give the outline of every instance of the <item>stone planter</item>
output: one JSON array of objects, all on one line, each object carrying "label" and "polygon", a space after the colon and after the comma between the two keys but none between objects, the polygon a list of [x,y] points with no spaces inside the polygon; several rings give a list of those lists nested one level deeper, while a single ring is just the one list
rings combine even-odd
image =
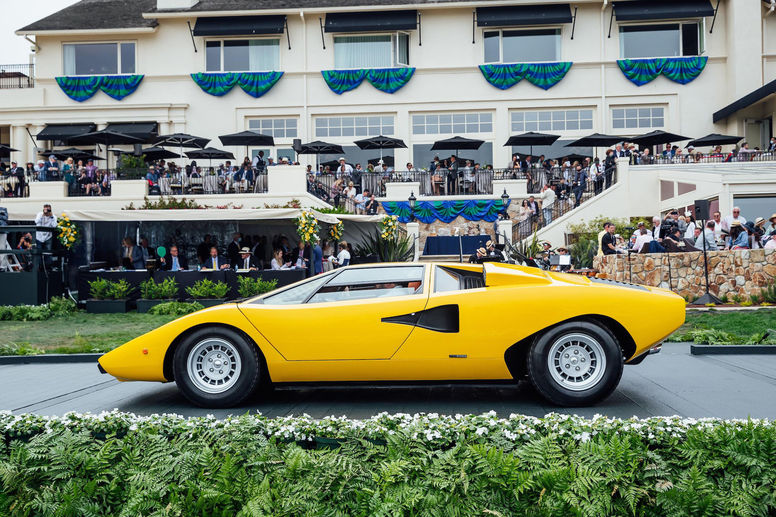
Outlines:
[{"label": "stone planter", "polygon": [[90,299],[86,301],[86,309],[88,313],[98,314],[117,313],[125,313],[128,311],[130,302],[128,299],[110,300],[96,300]]},{"label": "stone planter", "polygon": [[196,302],[201,304],[205,308],[216,306],[222,304],[226,301],[226,298],[201,299],[196,299],[190,298],[185,300],[188,303],[192,303]]},{"label": "stone planter", "polygon": [[147,313],[150,309],[156,305],[169,302],[176,301],[175,299],[141,299],[143,298],[137,300],[137,313]]}]

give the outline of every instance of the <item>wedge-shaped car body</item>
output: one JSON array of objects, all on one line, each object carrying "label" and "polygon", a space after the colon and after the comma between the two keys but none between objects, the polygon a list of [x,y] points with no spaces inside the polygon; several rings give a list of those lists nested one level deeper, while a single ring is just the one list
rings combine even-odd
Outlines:
[{"label": "wedge-shaped car body", "polygon": [[206,407],[224,407],[238,404],[260,387],[275,383],[383,383],[417,381],[499,381],[528,379],[543,396],[559,405],[589,405],[609,395],[619,383],[624,363],[636,364],[685,321],[685,300],[670,291],[504,264],[403,263],[345,267],[258,297],[210,308],[180,318],[127,343],[99,358],[100,369],[122,380],[175,382],[190,401]]}]

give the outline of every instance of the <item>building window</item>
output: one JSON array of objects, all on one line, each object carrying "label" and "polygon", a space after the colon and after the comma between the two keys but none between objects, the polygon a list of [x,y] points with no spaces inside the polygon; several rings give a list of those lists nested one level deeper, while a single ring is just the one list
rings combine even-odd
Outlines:
[{"label": "building window", "polygon": [[415,135],[456,134],[471,133],[489,133],[493,131],[493,114],[489,112],[474,112],[470,113],[434,114],[418,114],[412,115],[412,130]]},{"label": "building window", "polygon": [[249,39],[233,40],[226,40],[206,41],[206,72],[239,72],[274,71],[280,69],[279,56],[279,39]]},{"label": "building window", "polygon": [[365,137],[383,135],[394,135],[395,129],[395,116],[387,116],[315,117],[315,137]]},{"label": "building window", "polygon": [[560,29],[541,29],[537,30],[510,30],[488,31],[484,32],[484,63],[513,63],[555,61],[560,60],[560,52],[561,34]]},{"label": "building window", "polygon": [[63,51],[64,75],[71,76],[129,74],[134,74],[136,70],[135,43],[131,42],[114,43],[63,44]]},{"label": "building window", "polygon": [[266,135],[270,135],[276,138],[297,138],[297,118],[266,118],[264,119],[255,119],[249,120],[249,129]]},{"label": "building window", "polygon": [[695,56],[702,54],[704,50],[703,29],[703,21],[685,23],[638,25],[620,26],[620,53],[622,58],[639,58],[662,57]]},{"label": "building window", "polygon": [[624,108],[612,108],[612,125],[613,129],[645,129],[662,128],[665,126],[664,107],[628,107]]},{"label": "building window", "polygon": [[334,37],[335,68],[340,69],[385,68],[409,65],[409,33],[397,33],[395,34],[356,36],[338,36]]},{"label": "building window", "polygon": [[591,130],[593,127],[593,110],[589,109],[576,109],[572,110],[532,111],[515,111],[511,112],[511,128],[513,132],[538,131],[564,131]]}]

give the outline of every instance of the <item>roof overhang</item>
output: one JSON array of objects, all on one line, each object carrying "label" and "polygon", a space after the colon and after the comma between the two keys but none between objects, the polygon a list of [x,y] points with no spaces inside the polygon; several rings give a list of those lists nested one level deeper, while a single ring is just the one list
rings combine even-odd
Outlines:
[{"label": "roof overhang", "polygon": [[328,13],[325,21],[324,30],[328,33],[349,33],[406,30],[416,30],[418,22],[418,15],[416,10],[392,10],[379,13],[367,12],[350,12]]},{"label": "roof overhang", "polygon": [[775,79],[754,91],[744,96],[713,114],[713,122],[715,123],[725,119],[737,112],[758,102],[765,99],[776,92],[776,81]]},{"label": "roof overhang", "polygon": [[627,21],[636,21],[682,19],[714,16],[715,11],[709,0],[686,0],[679,2],[672,0],[632,0],[628,1],[615,1],[613,5],[615,18],[618,22]]},{"label": "roof overhang", "polygon": [[70,36],[77,35],[82,36],[128,34],[145,34],[157,32],[157,26],[152,27],[121,28],[109,29],[82,29],[60,30],[15,31],[15,34],[21,36],[29,35],[46,36]]},{"label": "roof overhang", "polygon": [[204,17],[198,18],[194,27],[193,32],[193,36],[231,36],[254,35],[283,34],[286,22],[286,16],[282,15],[263,15],[261,16],[236,16]]},{"label": "roof overhang", "polygon": [[496,6],[480,7],[476,8],[477,16],[477,27],[507,27],[562,24],[571,23],[573,19],[570,4],[553,4],[549,5]]}]

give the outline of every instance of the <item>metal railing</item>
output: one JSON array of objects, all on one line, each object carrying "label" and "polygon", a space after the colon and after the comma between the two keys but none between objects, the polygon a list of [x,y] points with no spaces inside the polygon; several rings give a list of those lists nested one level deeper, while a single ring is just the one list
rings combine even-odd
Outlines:
[{"label": "metal railing", "polygon": [[714,163],[734,163],[757,162],[771,162],[776,161],[776,152],[760,151],[755,150],[751,151],[739,151],[736,153],[711,153],[705,154],[701,153],[681,154],[677,156],[650,155],[646,157],[642,156],[635,157],[631,159],[631,164],[636,166],[643,165],[688,165]]},{"label": "metal railing", "polygon": [[[266,170],[252,169],[250,174],[246,175],[236,171],[227,172],[216,169],[208,169],[190,174],[183,170],[161,172],[155,181],[149,181],[149,196],[162,195],[226,194],[266,193],[268,188],[267,175]],[[148,169],[142,168],[111,170],[111,181],[136,180],[147,180]]]},{"label": "metal railing", "polygon": [[[555,186],[556,199],[551,208],[546,211],[541,205],[540,194],[536,194],[538,211],[527,215],[518,213],[518,222],[513,225],[513,243],[529,237],[535,232],[550,224],[554,220],[566,214],[593,197],[602,193],[617,182],[617,169],[613,167],[608,169],[604,173],[593,178],[588,178],[583,186],[573,182],[567,184],[561,183],[559,178],[552,178],[548,183]],[[522,205],[522,200],[518,206],[518,211]]]},{"label": "metal railing", "polygon": [[19,177],[14,174],[4,174],[0,176],[0,197],[29,197],[29,179],[26,174],[22,177]]},{"label": "metal railing", "polygon": [[11,65],[0,65],[0,89],[33,88],[35,84],[34,73],[34,64],[13,64]]}]

